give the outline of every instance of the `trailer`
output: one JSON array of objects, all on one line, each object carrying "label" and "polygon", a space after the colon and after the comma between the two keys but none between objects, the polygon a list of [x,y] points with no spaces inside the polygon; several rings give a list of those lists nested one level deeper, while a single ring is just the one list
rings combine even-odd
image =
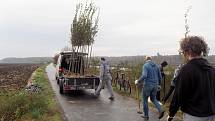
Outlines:
[{"label": "trailer", "polygon": [[87,53],[75,52],[68,51],[66,52],[61,52],[59,55],[58,60],[56,66],[56,72],[55,76],[57,81],[57,83],[59,86],[59,90],[60,94],[63,94],[68,91],[73,90],[91,89],[95,89],[96,90],[99,84],[100,80],[98,76],[93,74],[86,70],[90,69],[86,67],[86,57]]}]

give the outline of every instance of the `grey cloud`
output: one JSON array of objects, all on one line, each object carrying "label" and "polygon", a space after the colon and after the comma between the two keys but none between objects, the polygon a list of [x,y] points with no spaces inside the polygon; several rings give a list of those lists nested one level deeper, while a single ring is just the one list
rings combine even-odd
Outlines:
[{"label": "grey cloud", "polygon": [[[99,30],[94,47],[94,55],[102,55],[104,54],[108,56],[115,55],[115,56],[126,55],[156,54],[158,51],[162,54],[177,54],[178,46],[178,42],[184,35],[184,14],[186,7],[189,4],[185,1],[167,0],[134,0],[130,1],[120,0],[95,0],[95,2],[100,8],[100,13]],[[70,30],[70,26],[74,15],[75,5],[79,0],[70,1],[68,0],[21,0],[17,1],[9,0],[7,1],[2,1],[0,8],[0,30],[1,34],[0,39],[0,51],[7,51],[10,56],[36,56],[41,55],[48,56],[56,51],[69,44]],[[213,26],[215,23],[215,17],[213,13],[215,9],[213,0],[191,0],[192,6],[193,6],[190,17],[191,34],[204,35],[211,48],[210,54],[215,54],[214,44],[214,35],[215,31]],[[0,57],[6,56],[8,55],[0,53]],[[14,49],[18,50],[15,52],[12,50]],[[7,48],[4,46],[10,46]]]}]

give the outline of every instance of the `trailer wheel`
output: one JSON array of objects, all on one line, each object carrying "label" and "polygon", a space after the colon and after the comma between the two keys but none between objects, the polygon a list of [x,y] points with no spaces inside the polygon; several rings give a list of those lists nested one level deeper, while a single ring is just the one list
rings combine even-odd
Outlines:
[{"label": "trailer wheel", "polygon": [[59,86],[59,90],[60,94],[63,94],[64,92],[63,88],[63,84],[60,80]]}]

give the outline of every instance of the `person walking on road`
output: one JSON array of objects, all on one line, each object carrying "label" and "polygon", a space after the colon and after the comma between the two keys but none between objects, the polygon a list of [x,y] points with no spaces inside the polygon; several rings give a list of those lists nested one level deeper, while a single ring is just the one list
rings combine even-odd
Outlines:
[{"label": "person walking on road", "polygon": [[107,88],[109,93],[110,93],[110,97],[109,98],[110,100],[114,100],[114,96],[113,89],[111,83],[112,78],[109,65],[108,64],[105,58],[101,58],[100,71],[100,83],[95,93],[96,98],[97,97],[99,96],[101,91],[104,87],[106,85]]},{"label": "person walking on road", "polygon": [[189,37],[183,38],[180,42],[180,48],[181,52],[184,56],[187,62],[181,69],[179,74],[176,80],[175,89],[174,95],[170,105],[169,111],[169,115],[167,119],[169,121],[171,121],[179,109],[179,107],[184,114],[183,119],[185,121],[213,121],[215,118],[215,70],[203,56],[207,56],[209,50],[208,46],[202,37],[194,36],[187,36]]},{"label": "person walking on road", "polygon": [[149,113],[148,115],[149,110],[148,105],[148,99],[150,96],[150,99],[156,107],[157,108],[159,112],[159,117],[157,118],[161,119],[163,117],[164,113],[164,111],[159,103],[156,98],[157,90],[159,85],[159,81],[163,80],[162,79],[160,70],[158,66],[152,61],[151,57],[147,56],[149,57],[146,57],[146,62],[143,66],[143,70],[140,79],[135,81],[135,84],[138,85],[142,82],[143,82],[142,94],[143,100],[143,107],[144,115],[142,116],[141,117],[147,120],[149,119]]}]

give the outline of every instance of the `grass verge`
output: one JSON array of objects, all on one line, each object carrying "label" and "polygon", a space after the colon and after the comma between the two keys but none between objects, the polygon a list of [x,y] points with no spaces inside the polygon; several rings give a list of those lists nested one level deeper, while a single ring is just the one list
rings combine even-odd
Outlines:
[{"label": "grass verge", "polygon": [[1,93],[0,94],[0,121],[15,121],[13,120],[22,121],[60,121],[61,119],[61,115],[55,99],[55,96],[53,92],[49,82],[45,71],[46,65],[44,65],[36,70],[33,75],[32,78],[33,83],[38,85],[41,86],[41,91],[37,93],[33,92],[28,92],[25,90],[19,90],[11,92]]}]

